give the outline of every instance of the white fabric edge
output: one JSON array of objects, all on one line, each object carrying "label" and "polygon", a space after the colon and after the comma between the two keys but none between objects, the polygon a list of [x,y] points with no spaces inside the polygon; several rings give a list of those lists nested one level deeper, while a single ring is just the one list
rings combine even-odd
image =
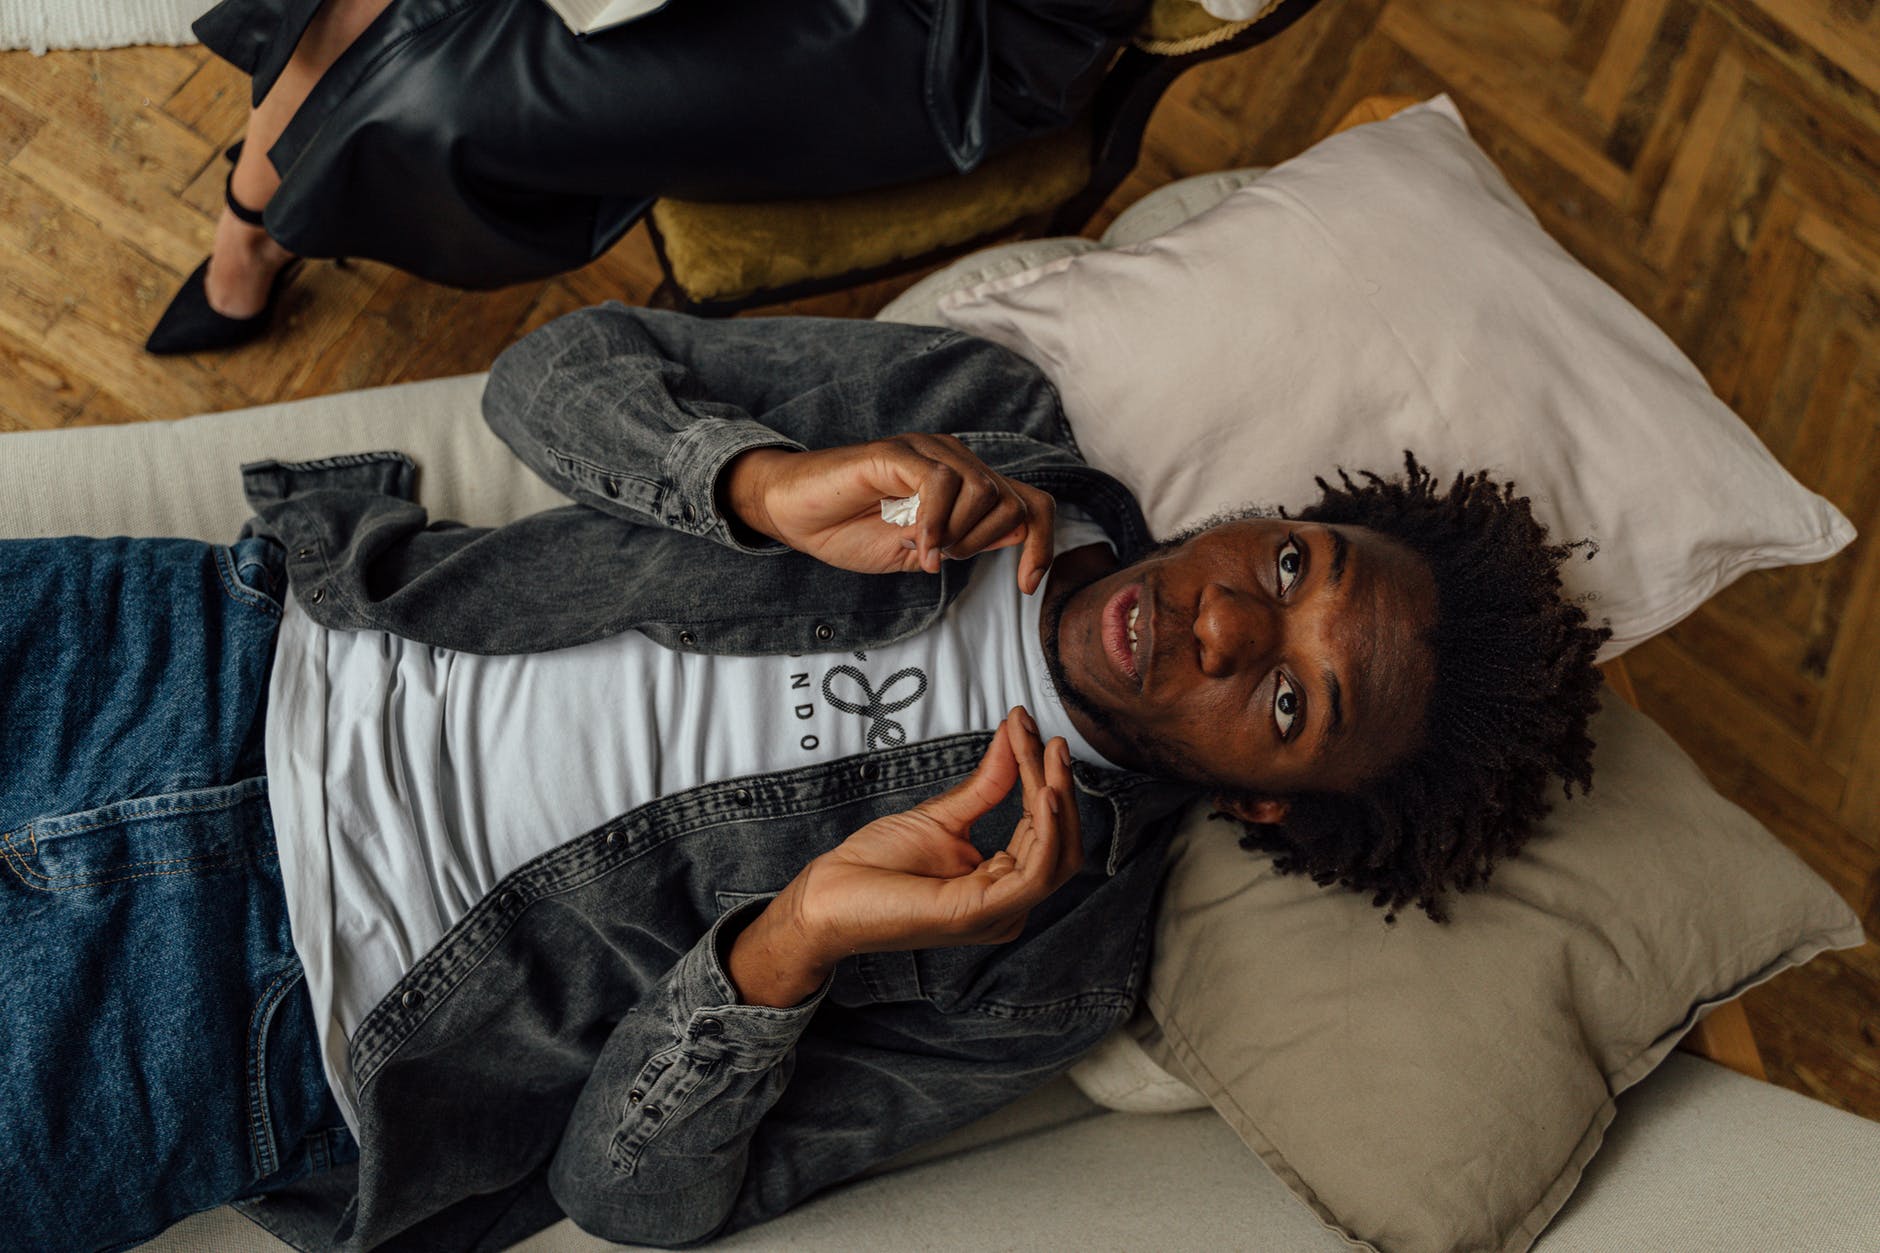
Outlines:
[{"label": "white fabric edge", "polygon": [[1069,1078],[1088,1099],[1111,1110],[1134,1113],[1170,1113],[1209,1106],[1208,1097],[1183,1077],[1172,1073],[1153,1060],[1126,1026],[1109,1033],[1067,1073]]},{"label": "white fabric edge", "polygon": [[[1711,599],[1745,575],[1761,570],[1817,563],[1836,556],[1857,538],[1857,530],[1836,505],[1790,477],[1796,487],[1829,513],[1827,531],[1814,539],[1793,545],[1740,550],[1730,562],[1719,562],[1711,567],[1711,582],[1687,578],[1681,595],[1658,612],[1643,619],[1648,625],[1612,635],[1599,649],[1596,660],[1605,663],[1677,625]],[[1596,602],[1587,608],[1589,618],[1598,619]]]},{"label": "white fabric edge", "polygon": [[194,20],[210,8],[214,0],[9,0],[0,6],[0,50],[27,50],[38,56],[55,49],[100,49],[139,45],[187,46],[198,43],[191,29]]}]

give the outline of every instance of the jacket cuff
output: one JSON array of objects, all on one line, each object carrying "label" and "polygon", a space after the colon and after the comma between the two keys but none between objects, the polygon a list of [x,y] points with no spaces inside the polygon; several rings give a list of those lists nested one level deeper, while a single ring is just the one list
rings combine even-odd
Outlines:
[{"label": "jacket cuff", "polygon": [[751,420],[709,418],[693,422],[682,430],[670,445],[665,459],[663,478],[668,487],[660,509],[663,521],[673,529],[714,538],[739,551],[757,556],[790,552],[786,545],[768,539],[757,545],[745,542],[751,531],[736,525],[717,507],[717,486],[720,477],[733,458],[749,450],[766,447],[803,451],[805,446]]},{"label": "jacket cuff", "polygon": [[725,913],[695,948],[682,957],[673,975],[672,1026],[678,1043],[693,1057],[728,1057],[741,1069],[775,1065],[793,1048],[831,986],[832,975],[813,993],[794,1007],[780,1008],[743,1004],[728,972],[727,957],[738,935],[771,902],[768,896],[741,903]]},{"label": "jacket cuff", "polygon": [[258,511],[269,504],[317,489],[356,491],[388,495],[405,500],[415,499],[416,464],[408,457],[393,450],[336,456],[304,462],[258,461],[241,466],[244,494],[250,506]]}]

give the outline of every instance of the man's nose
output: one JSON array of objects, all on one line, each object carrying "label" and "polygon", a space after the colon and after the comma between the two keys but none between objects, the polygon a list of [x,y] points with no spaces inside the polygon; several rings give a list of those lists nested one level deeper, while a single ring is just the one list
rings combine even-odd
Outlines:
[{"label": "man's nose", "polygon": [[1200,669],[1209,677],[1222,678],[1259,663],[1273,648],[1277,637],[1277,625],[1273,608],[1264,597],[1216,583],[1205,584],[1198,602],[1194,631],[1198,644]]}]

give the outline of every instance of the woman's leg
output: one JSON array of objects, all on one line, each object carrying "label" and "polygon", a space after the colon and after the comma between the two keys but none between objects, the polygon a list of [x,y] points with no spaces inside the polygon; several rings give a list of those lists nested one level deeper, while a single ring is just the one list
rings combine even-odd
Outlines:
[{"label": "woman's leg", "polygon": [[[301,256],[367,256],[434,281],[475,289],[532,281],[582,266],[616,240],[659,194],[702,199],[758,199],[828,194],[937,174],[953,167],[934,130],[923,82],[931,41],[930,0],[684,0],[634,23],[577,40],[543,0],[397,0],[313,89],[276,148],[288,177],[268,209],[269,229]],[[234,20],[210,45],[237,63],[257,61]]]},{"label": "woman's leg", "polygon": [[[280,177],[266,155],[323,74],[389,4],[392,0],[325,0],[304,32],[291,58],[263,100],[252,111],[241,154],[232,176],[231,188],[236,200],[248,209],[262,210],[279,188]],[[264,229],[243,223],[225,208],[217,224],[211,264],[205,280],[210,304],[215,311],[229,317],[250,317],[264,308],[274,276],[294,255],[270,238]]]},{"label": "woman's leg", "polygon": [[260,539],[221,549],[189,540],[56,540],[0,541],[0,936],[0,1159],[5,1248],[95,1250],[147,1239],[179,1217],[279,1182],[347,1148],[321,1068],[302,971],[292,946],[263,777],[265,698],[278,616],[279,552]]},{"label": "woman's leg", "polygon": [[[578,40],[542,0],[343,0],[330,0],[314,13],[332,33],[312,35],[307,0],[226,0],[197,25],[205,43],[267,87],[236,184],[238,196],[268,196],[268,229],[281,246],[303,256],[367,256],[434,281],[475,289],[532,281],[579,267],[610,246],[659,195],[706,200],[759,200],[831,195],[948,173],[983,140],[988,151],[1069,122],[1146,0],[997,0],[958,7],[935,0],[683,0],[633,23]],[[298,67],[293,84],[270,77],[292,41]],[[263,161],[266,135],[287,168],[280,188]],[[265,298],[264,267],[250,275],[249,305]]]}]

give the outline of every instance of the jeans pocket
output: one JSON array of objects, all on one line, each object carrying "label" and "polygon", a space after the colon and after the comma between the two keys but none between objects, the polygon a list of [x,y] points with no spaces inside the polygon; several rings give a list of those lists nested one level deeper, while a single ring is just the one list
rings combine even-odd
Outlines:
[{"label": "jeans pocket", "polygon": [[285,1158],[322,1119],[329,1124],[339,1122],[320,1064],[317,1042],[303,969],[297,956],[290,956],[257,996],[250,1017],[245,1072],[248,1102],[250,1146],[257,1178],[270,1178],[282,1172]]},{"label": "jeans pocket", "polygon": [[251,1187],[324,1118],[324,1083],[289,926],[262,778],[227,785],[147,796],[30,823],[0,835],[0,970],[7,990],[0,1003],[0,1151],[0,1213],[8,1217],[0,1248],[96,1249],[142,1240],[188,1213],[222,1204]]},{"label": "jeans pocket", "polygon": [[257,849],[256,831],[268,831],[266,779],[255,777],[225,786],[184,791],[128,800],[80,813],[42,819],[0,836],[0,856],[25,886],[38,891],[65,892],[167,876],[203,874],[241,864]]},{"label": "jeans pocket", "polygon": [[251,537],[214,550],[225,591],[231,599],[278,619],[282,612],[282,602],[286,591],[285,552],[277,542],[259,537]]}]

